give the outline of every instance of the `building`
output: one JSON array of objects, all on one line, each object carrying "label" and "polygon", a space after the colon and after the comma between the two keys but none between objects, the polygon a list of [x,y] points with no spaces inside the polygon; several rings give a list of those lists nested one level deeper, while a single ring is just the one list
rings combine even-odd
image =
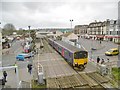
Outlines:
[{"label": "building", "polygon": [[80,29],[82,25],[76,25],[74,28],[74,34],[80,34]]},{"label": "building", "polygon": [[106,35],[105,34],[104,40],[116,42],[114,43],[120,43],[120,35],[119,37],[120,33],[119,28],[118,20],[110,20],[110,23],[109,28]]},{"label": "building", "polygon": [[49,37],[53,37],[51,38],[58,39],[60,37],[62,37],[60,36],[64,34],[62,32],[57,30],[58,31],[53,31],[46,35]]},{"label": "building", "polygon": [[97,22],[97,21],[90,23],[87,29],[87,33],[89,37],[89,38],[100,40],[113,41],[115,43],[120,43],[120,35],[119,37],[120,34],[118,20],[111,20],[107,19],[106,21],[100,22],[102,21]]},{"label": "building", "polygon": [[89,34],[90,38],[95,39],[104,40],[104,37],[107,33],[109,24],[109,20],[107,20],[103,22],[99,21],[99,22],[96,21],[89,24],[88,28],[87,32],[88,30],[88,36]]},{"label": "building", "polygon": [[75,34],[71,32],[67,33],[66,33],[62,35],[62,40],[64,41],[68,41],[77,42],[78,40],[78,36]]},{"label": "building", "polygon": [[76,25],[74,29],[74,33],[78,35],[79,36],[83,36],[88,33],[87,32],[88,25]]}]

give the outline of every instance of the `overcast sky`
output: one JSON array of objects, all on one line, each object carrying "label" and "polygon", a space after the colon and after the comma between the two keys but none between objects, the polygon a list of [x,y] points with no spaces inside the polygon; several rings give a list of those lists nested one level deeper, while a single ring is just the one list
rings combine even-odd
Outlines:
[{"label": "overcast sky", "polygon": [[32,29],[33,28],[50,28],[48,27],[57,28],[57,27],[64,28],[70,28],[70,19],[73,19],[73,28],[75,25],[79,25],[88,24],[96,20],[99,21],[103,21],[107,19],[117,19],[118,17],[118,2],[119,0],[82,0],[84,1],[76,0],[60,0],[62,1],[50,0],[49,2],[46,0],[24,0],[9,0],[11,2],[8,2],[8,0],[3,0],[2,0],[0,4],[1,8],[1,20],[0,22],[2,22],[1,27],[2,27],[7,23],[12,23],[17,29],[20,28],[29,28],[26,26],[30,25]]}]

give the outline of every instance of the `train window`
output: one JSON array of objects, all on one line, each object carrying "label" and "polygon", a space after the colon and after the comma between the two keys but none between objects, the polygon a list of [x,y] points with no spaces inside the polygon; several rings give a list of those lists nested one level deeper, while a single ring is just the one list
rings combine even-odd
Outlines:
[{"label": "train window", "polygon": [[62,48],[60,46],[60,52],[62,52]]},{"label": "train window", "polygon": [[74,58],[77,59],[83,58],[87,58],[88,55],[86,51],[79,51],[81,52],[77,52],[74,54]]},{"label": "train window", "polygon": [[69,55],[70,56],[71,56],[70,52]]},{"label": "train window", "polygon": [[62,50],[61,47],[58,47],[58,50],[61,54]]},{"label": "train window", "polygon": [[66,53],[64,54],[68,56],[68,54],[69,54],[67,50],[63,51]]}]

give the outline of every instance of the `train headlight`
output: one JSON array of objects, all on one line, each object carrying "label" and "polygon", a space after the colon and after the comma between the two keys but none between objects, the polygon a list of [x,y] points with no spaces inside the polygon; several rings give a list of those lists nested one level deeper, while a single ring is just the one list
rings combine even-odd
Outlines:
[{"label": "train headlight", "polygon": [[79,63],[74,63],[76,65]]}]

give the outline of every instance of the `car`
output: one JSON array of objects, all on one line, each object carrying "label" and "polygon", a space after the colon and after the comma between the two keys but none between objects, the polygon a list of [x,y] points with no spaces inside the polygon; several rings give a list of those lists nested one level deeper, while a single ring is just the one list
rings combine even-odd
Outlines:
[{"label": "car", "polygon": [[20,55],[19,53],[16,57],[17,61],[18,60],[24,61],[26,58],[30,58],[32,56],[30,54],[22,53]]},{"label": "car", "polygon": [[118,55],[119,53],[119,49],[117,48],[113,48],[105,52],[105,55],[109,56]]},{"label": "car", "polygon": [[32,51],[29,53],[28,54],[32,57],[34,57],[35,53]]}]

